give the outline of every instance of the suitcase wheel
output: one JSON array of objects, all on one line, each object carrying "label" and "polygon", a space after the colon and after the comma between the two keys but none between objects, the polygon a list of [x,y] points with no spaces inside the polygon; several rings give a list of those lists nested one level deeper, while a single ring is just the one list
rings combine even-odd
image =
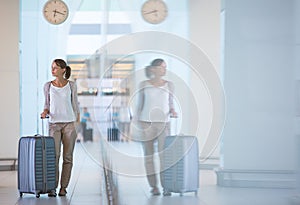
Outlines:
[{"label": "suitcase wheel", "polygon": [[36,194],[36,198],[40,198],[40,194],[38,194],[40,193]]},{"label": "suitcase wheel", "polygon": [[21,193],[20,191],[19,196],[22,197],[23,195],[22,191]]}]

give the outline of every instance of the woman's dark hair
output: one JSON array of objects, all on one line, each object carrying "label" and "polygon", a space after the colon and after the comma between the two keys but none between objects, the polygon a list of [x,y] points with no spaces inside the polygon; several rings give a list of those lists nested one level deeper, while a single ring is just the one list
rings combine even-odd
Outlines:
[{"label": "woman's dark hair", "polygon": [[154,59],[151,63],[150,65],[153,66],[159,66],[165,61],[162,59],[157,58],[159,59]]},{"label": "woman's dark hair", "polygon": [[65,76],[64,74],[65,79],[69,79],[69,78],[71,75],[71,67],[67,65],[67,63],[62,59],[55,59],[54,62],[55,62],[57,66],[61,67],[62,69],[66,69]]},{"label": "woman's dark hair", "polygon": [[149,64],[151,65],[146,66],[145,69],[145,74],[147,78],[152,78],[152,74],[153,75],[151,71],[151,67],[152,68],[156,66],[160,66],[164,61],[163,59],[155,59]]},{"label": "woman's dark hair", "polygon": [[145,74],[147,78],[151,79],[153,75],[151,71],[151,68],[154,67],[149,65],[145,67]]}]

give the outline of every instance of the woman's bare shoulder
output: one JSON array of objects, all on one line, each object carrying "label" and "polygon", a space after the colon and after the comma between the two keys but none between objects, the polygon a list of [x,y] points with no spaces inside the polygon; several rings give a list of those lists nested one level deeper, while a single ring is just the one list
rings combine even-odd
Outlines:
[{"label": "woman's bare shoulder", "polygon": [[149,85],[150,81],[148,80],[143,80],[145,81],[141,81],[139,84],[140,87],[144,87],[148,85]]}]

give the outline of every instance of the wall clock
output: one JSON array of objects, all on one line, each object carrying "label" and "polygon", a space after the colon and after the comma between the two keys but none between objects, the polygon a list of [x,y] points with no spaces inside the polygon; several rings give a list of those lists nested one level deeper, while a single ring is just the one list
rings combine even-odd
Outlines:
[{"label": "wall clock", "polygon": [[149,23],[154,24],[158,24],[164,21],[166,18],[168,14],[168,9],[166,3],[161,0],[147,0],[142,6],[141,10],[141,14],[144,20]]},{"label": "wall clock", "polygon": [[69,10],[67,5],[64,1],[60,0],[48,0],[45,4],[43,10],[43,14],[45,18],[49,23],[57,25],[62,23],[67,19],[69,14]]}]

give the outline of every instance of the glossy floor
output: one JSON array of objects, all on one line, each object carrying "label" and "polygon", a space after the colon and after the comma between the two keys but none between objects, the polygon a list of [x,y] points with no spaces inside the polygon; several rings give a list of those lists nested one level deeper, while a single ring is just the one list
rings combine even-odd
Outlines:
[{"label": "glossy floor", "polygon": [[[181,204],[198,205],[264,205],[268,204],[277,205],[292,205],[300,204],[299,200],[295,196],[295,190],[285,189],[264,189],[242,188],[227,188],[217,186],[215,173],[211,170],[200,170],[200,186],[197,197],[192,193],[187,193],[182,196],[175,194],[169,197],[159,196],[152,196],[145,177],[136,177],[114,174],[114,182],[117,201],[110,200],[106,193],[106,189],[103,171],[99,158],[100,146],[96,143],[76,143],[75,154],[75,158],[72,178],[68,189],[68,193],[66,197],[60,197],[50,198],[46,195],[42,195],[38,198],[31,194],[25,194],[20,199],[17,184],[17,171],[0,171],[0,205],[83,205],[104,205],[108,204],[131,205],[177,205]],[[141,152],[133,142],[125,143],[118,142],[113,146],[119,149],[130,150],[130,152]]]}]

